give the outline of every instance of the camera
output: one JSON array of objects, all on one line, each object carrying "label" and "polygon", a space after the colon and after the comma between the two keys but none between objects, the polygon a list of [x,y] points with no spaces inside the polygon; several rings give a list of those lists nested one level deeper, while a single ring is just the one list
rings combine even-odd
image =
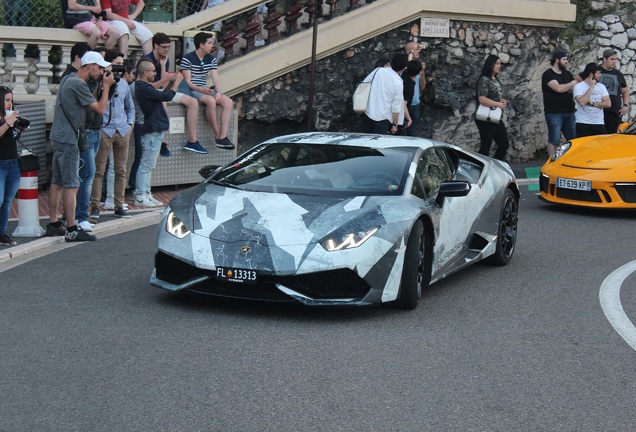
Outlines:
[{"label": "camera", "polygon": [[96,14],[93,14],[96,19],[99,19],[101,17],[102,19],[106,19],[106,15],[107,15],[105,11],[102,11]]},{"label": "camera", "polygon": [[23,129],[28,129],[30,126],[30,121],[27,119],[23,117],[17,117],[14,126],[14,128]]}]

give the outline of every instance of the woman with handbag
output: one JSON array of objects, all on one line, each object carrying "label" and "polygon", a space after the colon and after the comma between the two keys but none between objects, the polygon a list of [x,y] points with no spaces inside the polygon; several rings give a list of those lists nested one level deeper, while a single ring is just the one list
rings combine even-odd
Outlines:
[{"label": "woman with handbag", "polygon": [[[502,96],[502,87],[497,77],[501,70],[501,61],[497,55],[489,55],[486,59],[476,86],[478,112],[481,105],[493,111],[499,109],[503,111],[507,107],[507,102]],[[497,146],[494,156],[495,159],[504,160],[509,144],[506,127],[500,116],[498,120],[491,116],[490,120],[481,120],[477,114],[475,120],[479,131],[481,144],[478,152],[488,157],[493,139]]]},{"label": "woman with handbag", "polygon": [[0,86],[0,99],[2,102],[0,109],[0,245],[15,246],[17,243],[6,233],[12,201],[18,190],[21,176],[18,161],[17,142],[14,133],[14,125],[18,117],[18,111],[12,111],[13,107],[13,94],[11,90],[4,86]]}]

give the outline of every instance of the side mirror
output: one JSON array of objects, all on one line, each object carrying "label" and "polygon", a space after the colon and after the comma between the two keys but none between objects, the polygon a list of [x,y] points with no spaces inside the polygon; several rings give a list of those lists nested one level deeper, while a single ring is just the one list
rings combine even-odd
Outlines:
[{"label": "side mirror", "polygon": [[459,197],[468,195],[471,189],[470,183],[465,181],[446,181],[441,183],[436,199],[436,203],[441,207],[443,207],[444,199],[448,197]]},{"label": "side mirror", "polygon": [[628,122],[622,122],[618,127],[618,133],[623,132],[628,128],[629,124]]},{"label": "side mirror", "polygon": [[208,179],[212,174],[218,170],[221,166],[215,165],[209,165],[203,167],[199,170],[199,174],[205,179]]}]

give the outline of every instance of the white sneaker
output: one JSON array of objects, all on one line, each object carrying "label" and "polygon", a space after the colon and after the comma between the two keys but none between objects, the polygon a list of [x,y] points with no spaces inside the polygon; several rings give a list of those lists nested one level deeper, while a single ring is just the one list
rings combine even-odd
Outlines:
[{"label": "white sneaker", "polygon": [[107,210],[114,210],[115,208],[114,201],[112,200],[107,199],[104,203],[104,208]]},{"label": "white sneaker", "polygon": [[140,195],[135,195],[135,204],[136,206],[145,207],[154,207],[158,206],[148,199],[148,194],[138,194]]},{"label": "white sneaker", "polygon": [[148,199],[157,206],[164,206],[164,204],[163,202],[158,200],[153,197],[151,193],[147,194]]},{"label": "white sneaker", "polygon": [[92,232],[95,226],[96,225],[94,225],[87,221],[84,221],[77,224],[77,226],[83,230],[88,232]]}]

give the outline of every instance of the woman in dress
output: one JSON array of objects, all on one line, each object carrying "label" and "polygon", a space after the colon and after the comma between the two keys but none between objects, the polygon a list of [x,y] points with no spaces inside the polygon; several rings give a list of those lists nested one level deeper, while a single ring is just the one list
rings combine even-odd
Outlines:
[{"label": "woman in dress", "polygon": [[18,191],[20,179],[20,171],[18,163],[18,157],[17,144],[14,132],[14,125],[18,116],[18,112],[13,110],[13,93],[8,87],[0,86],[0,99],[2,103],[0,107],[0,245],[7,246],[13,246],[17,244],[6,232],[9,218],[12,201]]},{"label": "woman in dress", "polygon": [[[477,83],[477,107],[479,104],[489,107],[497,107],[503,110],[507,107],[507,102],[502,96],[502,87],[497,77],[501,70],[501,61],[497,55],[489,55],[486,60]],[[495,159],[504,160],[509,144],[506,127],[504,123],[503,119],[498,123],[487,122],[475,119],[479,131],[481,144],[478,153],[489,156],[491,146],[494,139],[497,146],[494,156]]]}]

